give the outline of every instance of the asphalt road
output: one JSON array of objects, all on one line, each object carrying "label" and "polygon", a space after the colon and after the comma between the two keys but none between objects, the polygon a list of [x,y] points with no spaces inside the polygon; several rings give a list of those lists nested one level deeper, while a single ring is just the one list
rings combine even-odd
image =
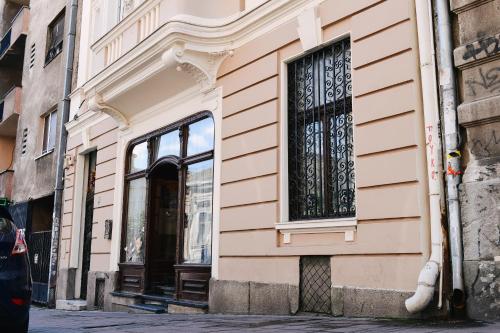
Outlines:
[{"label": "asphalt road", "polygon": [[164,315],[134,314],[119,312],[70,312],[33,308],[31,314],[30,332],[36,333],[85,332],[146,332],[150,333],[161,332],[189,333],[204,332],[264,332],[268,333],[297,332],[371,332],[375,333],[394,332],[428,333],[443,332],[465,332],[469,333],[480,332],[500,333],[500,322],[493,323],[481,322],[442,322],[379,320],[338,318],[319,316],[242,316],[162,314]]}]

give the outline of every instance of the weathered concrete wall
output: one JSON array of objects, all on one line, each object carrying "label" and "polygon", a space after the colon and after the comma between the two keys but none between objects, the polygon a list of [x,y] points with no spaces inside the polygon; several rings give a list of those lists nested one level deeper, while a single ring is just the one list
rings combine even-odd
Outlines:
[{"label": "weathered concrete wall", "polygon": [[460,103],[458,110],[460,124],[463,128],[465,148],[463,152],[465,170],[461,187],[461,200],[464,254],[464,275],[467,297],[467,313],[471,318],[482,319],[500,318],[500,214],[499,210],[500,202],[500,0],[481,1],[473,0],[451,0],[451,9],[457,16],[455,29],[456,43],[454,54],[458,76]]},{"label": "weathered concrete wall", "polygon": [[[57,0],[48,2],[36,0],[30,3],[31,17],[26,44],[26,55],[24,60],[23,81],[23,110],[19,119],[16,142],[15,162],[14,167],[15,172],[13,200],[19,202],[42,197],[52,193],[54,189],[55,180],[56,158],[55,153],[50,153],[42,156],[43,134],[44,130],[42,117],[53,108],[58,108],[58,122],[60,118],[60,112],[58,105],[62,98],[62,88],[64,71],[63,62],[67,46],[63,44],[63,51],[49,63],[46,62],[48,26],[65,7],[67,0]],[[23,144],[23,129],[28,129],[26,154],[22,154],[21,148]],[[30,70],[30,48],[35,44],[35,56],[34,67]],[[68,18],[66,16],[66,24],[65,31],[67,31]]]}]

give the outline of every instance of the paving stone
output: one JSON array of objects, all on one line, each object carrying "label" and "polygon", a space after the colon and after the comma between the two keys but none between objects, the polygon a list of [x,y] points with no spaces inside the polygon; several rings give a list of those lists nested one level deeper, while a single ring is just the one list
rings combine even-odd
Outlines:
[{"label": "paving stone", "polygon": [[31,319],[30,332],[36,333],[89,332],[109,333],[116,332],[126,333],[155,332],[194,333],[201,332],[205,333],[218,332],[264,333],[345,332],[359,332],[378,333],[395,332],[422,333],[431,332],[435,333],[448,332],[476,332],[481,333],[500,332],[500,322],[493,323],[483,322],[461,322],[401,321],[366,319],[356,319],[321,316],[263,316],[221,315],[161,314],[157,315],[86,311],[74,312],[33,308],[31,312]]}]

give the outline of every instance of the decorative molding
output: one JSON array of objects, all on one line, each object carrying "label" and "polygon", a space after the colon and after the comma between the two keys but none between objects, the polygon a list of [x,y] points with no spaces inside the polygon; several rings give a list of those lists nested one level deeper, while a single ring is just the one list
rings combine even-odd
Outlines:
[{"label": "decorative molding", "polygon": [[167,67],[176,66],[177,71],[184,71],[194,78],[199,85],[202,92],[206,93],[212,90],[215,86],[217,78],[217,73],[222,62],[229,56],[233,54],[233,50],[227,50],[216,52],[203,52],[187,48],[184,44],[176,43],[169,49],[162,54],[162,63]]},{"label": "decorative molding", "polygon": [[450,3],[450,10],[456,14],[460,14],[464,12],[468,11],[472,9],[483,5],[490,2],[495,1],[493,0],[451,0]]},{"label": "decorative molding", "polygon": [[100,94],[97,93],[88,100],[88,106],[89,110],[96,112],[102,112],[107,114],[113,118],[118,124],[120,130],[126,130],[129,125],[127,118],[118,110],[105,102]]},{"label": "decorative molding", "polygon": [[318,220],[310,221],[288,222],[280,223],[275,225],[275,228],[280,231],[280,233],[284,235],[284,240],[285,244],[291,243],[291,235],[296,234],[310,234],[333,233],[344,233],[344,239],[346,242],[350,242],[354,241],[354,231],[356,231],[357,221],[356,219],[337,219],[333,220]]},{"label": "decorative molding", "polygon": [[315,7],[307,8],[297,17],[298,25],[297,29],[301,42],[304,51],[312,49],[322,44],[323,42],[323,35],[322,30],[321,19],[319,16],[318,6]]}]

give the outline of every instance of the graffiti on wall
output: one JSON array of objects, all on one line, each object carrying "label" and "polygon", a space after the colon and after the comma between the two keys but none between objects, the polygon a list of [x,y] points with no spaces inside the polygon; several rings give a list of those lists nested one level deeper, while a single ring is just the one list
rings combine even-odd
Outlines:
[{"label": "graffiti on wall", "polygon": [[492,157],[498,149],[498,145],[500,145],[500,135],[497,135],[495,129],[493,129],[488,133],[481,137],[472,139],[472,143],[471,152],[475,155],[486,157]]},{"label": "graffiti on wall", "polygon": [[496,93],[500,93],[500,66],[488,69],[478,68],[476,73],[470,78],[465,81],[466,86],[467,85],[470,95],[475,97],[479,94],[483,94],[485,93],[489,94]]},{"label": "graffiti on wall", "polygon": [[463,60],[467,61],[471,59],[477,60],[478,58],[482,58],[500,53],[500,34],[495,36],[488,37],[467,45],[465,47],[466,50],[463,55]]}]

